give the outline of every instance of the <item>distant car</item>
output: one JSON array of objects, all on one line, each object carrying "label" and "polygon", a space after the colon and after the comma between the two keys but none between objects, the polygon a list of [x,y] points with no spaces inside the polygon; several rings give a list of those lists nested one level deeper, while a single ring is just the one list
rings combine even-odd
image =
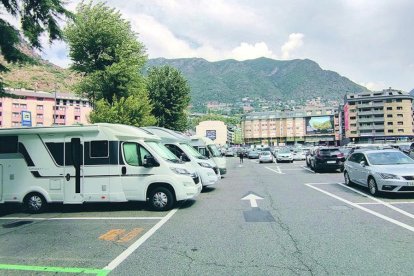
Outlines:
[{"label": "distant car", "polygon": [[293,154],[290,150],[289,148],[282,148],[277,152],[276,157],[276,162],[293,162]]},{"label": "distant car", "polygon": [[344,158],[347,159],[351,152],[351,149],[349,148],[344,147],[340,147],[339,150],[341,152],[344,154]]},{"label": "distant car", "polygon": [[261,151],[259,155],[259,163],[273,163],[273,156],[271,152],[272,151]]},{"label": "distant car", "polygon": [[249,159],[258,159],[259,157],[259,151],[254,150],[250,150],[252,151],[249,151],[248,156]]},{"label": "distant car", "polygon": [[295,149],[293,152],[293,159],[296,160],[305,160],[306,158],[306,156],[305,151],[304,151],[301,149]]},{"label": "distant car", "polygon": [[387,192],[414,192],[414,160],[398,150],[357,150],[346,160],[345,165],[344,176],[346,185],[356,184],[368,187],[370,194],[375,195],[382,191]]},{"label": "distant car", "polygon": [[234,157],[235,155],[235,151],[232,150],[232,149],[228,149],[226,150],[224,155],[227,157]]},{"label": "distant car", "polygon": [[339,169],[342,172],[344,168],[344,164],[345,160],[344,153],[340,152],[338,147],[318,147],[314,152],[310,158],[310,168],[316,172],[323,170],[335,170]]},{"label": "distant car", "polygon": [[311,163],[310,163],[313,156],[318,147],[314,147],[310,149],[309,150],[306,155],[305,158],[307,167],[311,167]]}]

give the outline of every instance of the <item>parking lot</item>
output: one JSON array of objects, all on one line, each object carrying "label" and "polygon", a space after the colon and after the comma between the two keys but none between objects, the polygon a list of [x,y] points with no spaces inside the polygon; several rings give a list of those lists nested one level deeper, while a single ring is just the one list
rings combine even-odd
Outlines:
[{"label": "parking lot", "polygon": [[67,273],[105,275],[111,272],[115,275],[147,274],[189,275],[258,274],[262,275],[389,274],[410,275],[414,269],[412,245],[414,241],[414,194],[387,194],[372,198],[365,187],[345,186],[343,176],[339,171],[315,173],[307,168],[304,162],[258,164],[257,160],[245,159],[242,165],[236,157],[228,157],[228,173],[215,187],[205,189],[195,201],[185,202],[168,212],[149,212],[142,203],[68,205],[54,205],[45,213],[37,215],[22,214],[16,206],[2,206],[0,221],[0,274],[13,275],[44,275],[51,273]]}]

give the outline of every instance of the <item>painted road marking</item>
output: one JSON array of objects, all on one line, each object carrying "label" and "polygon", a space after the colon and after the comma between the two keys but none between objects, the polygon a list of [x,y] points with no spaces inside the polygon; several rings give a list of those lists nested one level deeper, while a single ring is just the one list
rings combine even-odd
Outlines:
[{"label": "painted road marking", "polygon": [[105,267],[102,269],[111,271],[113,270],[117,267],[136,250],[160,228],[179,210],[177,209],[173,209],[163,218],[147,232],[131,245]]},{"label": "painted road marking", "polygon": [[279,166],[275,167],[276,170],[272,169],[273,168],[265,167],[265,168],[274,172],[278,174],[284,174],[281,170]]},{"label": "painted road marking", "polygon": [[[363,205],[382,205],[382,203],[374,202],[359,202],[361,203],[356,203],[354,204]],[[393,201],[389,201],[386,203],[393,204],[414,204],[414,200],[413,202],[403,202]]]},{"label": "painted road marking", "polygon": [[116,242],[122,243],[124,242],[128,242],[134,238],[141,233],[144,229],[142,228],[134,228],[134,229],[125,235]]},{"label": "painted road marking", "polygon": [[392,223],[406,229],[412,232],[414,232],[414,227],[389,217],[376,212],[357,204],[338,196],[326,191],[314,186],[310,184],[304,184],[307,186],[311,188],[327,195],[352,206],[366,212]]},{"label": "painted road marking", "polygon": [[164,218],[162,217],[53,217],[49,218],[45,217],[32,217],[29,216],[25,217],[0,217],[0,220],[161,220]]},{"label": "painted road marking", "polygon": [[127,231],[124,229],[113,229],[104,234],[99,237],[100,240],[111,241],[119,240],[120,236],[121,235],[125,233]]},{"label": "painted road marking", "polygon": [[316,172],[315,172],[309,168],[304,166],[302,166],[300,167],[306,170],[316,174]]},{"label": "painted road marking", "polygon": [[58,267],[36,266],[16,265],[4,264],[0,264],[0,270],[29,271],[47,272],[64,273],[75,273],[94,274],[98,276],[103,276],[107,275],[110,271],[109,270],[101,269],[82,268],[66,267]]},{"label": "painted road marking", "polygon": [[411,218],[414,219],[414,215],[410,213],[392,205],[386,202],[367,194],[357,190],[351,187],[345,185],[341,183],[339,183],[337,184],[348,189],[354,192],[364,196],[389,208],[393,210]]}]

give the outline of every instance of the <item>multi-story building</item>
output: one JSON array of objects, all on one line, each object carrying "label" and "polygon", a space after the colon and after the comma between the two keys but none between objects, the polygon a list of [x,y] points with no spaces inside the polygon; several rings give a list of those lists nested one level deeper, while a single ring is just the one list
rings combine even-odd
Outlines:
[{"label": "multi-story building", "polygon": [[88,116],[92,109],[87,99],[80,98],[72,94],[56,92],[58,93],[37,92],[21,89],[6,89],[6,92],[15,96],[15,98],[3,97],[5,98],[0,98],[0,128],[18,127],[22,126],[22,112],[30,112],[31,116],[31,125],[34,126],[71,125],[78,123],[81,124],[88,124]]},{"label": "multi-story building", "polygon": [[344,119],[344,124],[343,129],[347,142],[351,142],[370,143],[378,141],[390,141],[407,140],[413,138],[413,113],[412,106],[414,98],[407,93],[389,88],[385,90],[377,92],[367,92],[355,94],[349,94],[345,96],[345,102],[342,111]]},{"label": "multi-story building", "polygon": [[325,108],[320,108],[289,111],[276,111],[270,112],[252,113],[242,116],[242,130],[245,143],[250,144],[282,145],[286,144],[305,143],[317,144],[321,143],[326,144],[337,144],[339,141],[339,118],[337,112],[334,108]]}]

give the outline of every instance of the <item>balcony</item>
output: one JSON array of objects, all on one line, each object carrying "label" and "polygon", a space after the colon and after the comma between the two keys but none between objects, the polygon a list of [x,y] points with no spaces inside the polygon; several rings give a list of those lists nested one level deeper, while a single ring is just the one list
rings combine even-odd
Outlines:
[{"label": "balcony", "polygon": [[368,111],[362,111],[358,112],[358,115],[371,115],[380,114],[384,114],[384,110],[372,110]]},{"label": "balcony", "polygon": [[358,103],[357,108],[364,108],[379,107],[383,107],[384,105],[384,103],[369,103],[367,104],[359,104]]},{"label": "balcony", "polygon": [[359,126],[358,129],[361,130],[382,130],[384,129],[384,125],[371,125],[369,126]]},{"label": "balcony", "polygon": [[384,117],[373,117],[369,118],[359,118],[356,120],[360,123],[378,122],[382,122],[384,121]]}]

